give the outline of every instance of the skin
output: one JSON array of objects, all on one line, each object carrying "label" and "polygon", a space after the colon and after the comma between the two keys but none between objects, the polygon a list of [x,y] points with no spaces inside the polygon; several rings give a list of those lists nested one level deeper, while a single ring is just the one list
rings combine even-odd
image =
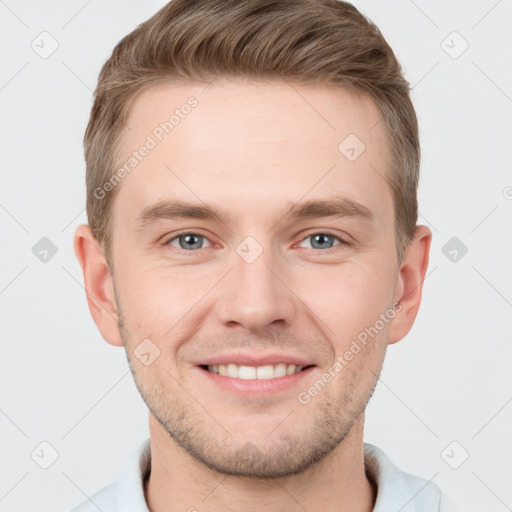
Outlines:
[{"label": "skin", "polygon": [[[386,181],[389,144],[379,110],[370,98],[327,86],[293,86],[287,83],[218,79],[206,88],[200,84],[160,85],[145,92],[134,104],[123,139],[123,152],[127,158],[172,111],[193,95],[199,103],[123,181],[113,205],[111,224],[113,232],[112,276],[101,248],[86,224],[76,228],[74,248],[83,271],[89,309],[104,339],[112,345],[124,346],[137,386],[148,406],[152,457],[151,475],[144,489],[151,512],[179,510],[272,510],[372,511],[376,491],[364,471],[363,444],[364,410],[377,382],[387,346],[401,340],[411,329],[419,308],[432,234],[426,226],[420,226],[400,265],[396,258],[392,191]],[[235,350],[258,354],[294,354],[316,365],[296,385],[272,396],[237,395],[217,387],[197,364],[204,358]],[[357,336],[399,301],[402,308],[309,404],[301,404],[296,397],[320,378]],[[358,217],[326,217],[296,220],[282,217],[288,202],[329,199],[337,195],[359,202],[374,213],[372,221]],[[162,199],[178,199],[228,210],[232,218],[226,222],[213,219],[159,219],[138,230],[138,217],[144,209]],[[347,134],[356,134],[366,145],[365,151],[352,163],[337,148]],[[134,356],[134,350],[147,337],[160,351],[159,357],[147,367]],[[235,250],[247,236],[253,236],[264,252],[249,264]],[[183,248],[183,232],[200,235],[193,250]],[[333,234],[318,245],[312,234]]]}]

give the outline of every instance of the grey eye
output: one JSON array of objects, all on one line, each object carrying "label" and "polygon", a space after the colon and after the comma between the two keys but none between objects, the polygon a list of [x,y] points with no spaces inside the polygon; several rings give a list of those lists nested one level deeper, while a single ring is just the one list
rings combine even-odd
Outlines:
[{"label": "grey eye", "polygon": [[340,245],[334,243],[337,239],[341,243],[341,239],[333,235],[326,233],[316,233],[306,237],[301,243],[301,244],[308,240],[311,240],[311,246],[316,249],[327,249],[331,248],[336,245]]},{"label": "grey eye", "polygon": [[[190,250],[199,249],[203,248],[203,243],[208,240],[204,236],[191,233],[184,233],[186,234],[181,234],[175,237],[168,242],[171,246],[185,250],[189,251]],[[174,244],[177,240],[179,247]]]}]

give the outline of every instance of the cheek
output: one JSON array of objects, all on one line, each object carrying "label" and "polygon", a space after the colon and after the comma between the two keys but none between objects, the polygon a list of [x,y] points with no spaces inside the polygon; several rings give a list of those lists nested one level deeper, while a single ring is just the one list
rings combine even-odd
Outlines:
[{"label": "cheek", "polygon": [[310,274],[306,282],[303,277],[297,277],[301,282],[300,286],[296,284],[297,294],[314,314],[315,322],[322,326],[327,337],[332,340],[333,346],[340,350],[348,344],[366,328],[373,326],[381,314],[385,314],[389,307],[393,288],[393,280],[388,266],[386,274],[375,262],[367,265],[343,265],[336,268],[325,267]]},{"label": "cheek", "polygon": [[168,343],[173,334],[183,328],[187,323],[188,315],[201,298],[211,286],[212,273],[189,267],[185,270],[171,267],[156,266],[142,256],[137,258],[125,259],[122,268],[116,269],[116,286],[120,298],[124,320],[132,335],[143,338],[148,337],[160,345],[161,340],[166,339]]},{"label": "cheek", "polygon": [[[383,257],[382,250],[358,255],[339,264],[310,265],[288,269],[286,280],[291,290],[289,300],[296,302],[301,318],[295,319],[302,325],[306,316],[323,331],[326,337],[333,340],[333,346],[340,350],[364,329],[374,324],[379,315],[387,310],[393,289],[392,265]],[[224,267],[205,265],[193,265],[178,267],[156,264],[154,260],[141,254],[136,254],[117,259],[120,263],[116,271],[116,283],[121,301],[125,324],[133,334],[142,339],[147,337],[162,345],[159,341],[165,339],[167,344],[174,339],[185,337],[198,327],[211,310],[211,303],[205,295],[214,286],[225,271]],[[221,283],[215,286],[215,296],[223,295]]]}]

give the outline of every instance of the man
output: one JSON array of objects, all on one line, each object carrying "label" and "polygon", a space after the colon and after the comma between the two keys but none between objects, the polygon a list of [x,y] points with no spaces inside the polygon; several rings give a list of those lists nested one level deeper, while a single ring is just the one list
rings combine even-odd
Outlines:
[{"label": "man", "polygon": [[440,490],[434,483],[400,471],[378,447],[363,443],[364,411],[378,380],[387,346],[404,338],[413,325],[420,303],[432,235],[426,226],[416,225],[420,152],[416,117],[399,63],[377,28],[349,4],[334,0],[207,0],[199,1],[173,0],[119,43],[101,71],[84,143],[87,168],[87,209],[89,224],[76,229],[74,248],[83,271],[89,309],[105,341],[124,347],[135,382],[150,411],[150,438],[138,448],[119,481],[99,491],[74,510],[167,512],[181,510],[435,511],[440,509]]}]

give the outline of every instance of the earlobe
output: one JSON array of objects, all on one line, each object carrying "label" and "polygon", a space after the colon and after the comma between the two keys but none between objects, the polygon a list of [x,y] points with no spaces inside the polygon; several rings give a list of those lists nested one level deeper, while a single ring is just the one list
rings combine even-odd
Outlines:
[{"label": "earlobe", "polygon": [[74,234],[74,251],[82,270],[88,305],[92,316],[103,338],[109,343],[116,346],[122,346],[122,339],[119,331],[117,309],[114,292],[112,277],[99,243],[93,234],[90,227],[84,224],[77,227]]},{"label": "earlobe", "polygon": [[430,248],[432,237],[432,231],[426,226],[418,225],[416,229],[415,237],[405,252],[403,260],[400,266],[395,293],[395,303],[400,303],[395,310],[396,314],[391,325],[389,335],[389,344],[395,343],[404,338],[411,329],[417,316],[421,301],[423,284],[428,266]]}]

